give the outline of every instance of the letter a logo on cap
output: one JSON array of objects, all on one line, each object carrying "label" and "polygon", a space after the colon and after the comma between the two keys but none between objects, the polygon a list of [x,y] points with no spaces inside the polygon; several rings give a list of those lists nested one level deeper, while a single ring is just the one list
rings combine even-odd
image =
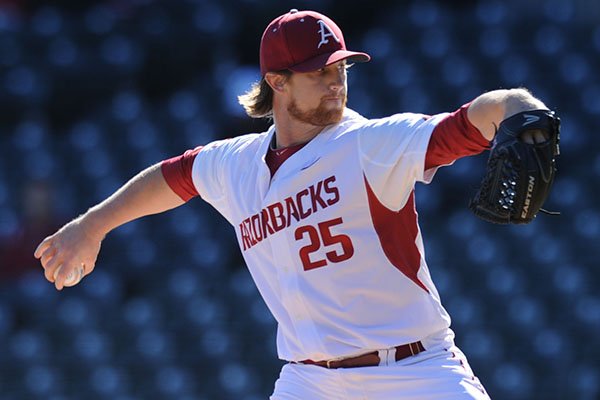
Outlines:
[{"label": "letter a logo on cap", "polygon": [[[317,22],[320,26],[319,32],[321,36],[321,39],[317,47],[318,48],[322,47],[321,46],[321,45],[329,43],[329,41],[328,37],[333,37],[339,44],[340,40],[334,33],[327,25],[323,20],[318,20]],[[325,31],[326,29],[328,32],[327,34]]]}]

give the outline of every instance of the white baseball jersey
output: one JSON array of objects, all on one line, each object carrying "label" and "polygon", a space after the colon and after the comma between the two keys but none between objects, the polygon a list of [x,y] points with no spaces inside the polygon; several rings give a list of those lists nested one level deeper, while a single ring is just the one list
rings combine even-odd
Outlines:
[{"label": "white baseball jersey", "polygon": [[450,321],[429,274],[414,202],[414,186],[417,181],[429,183],[435,170],[424,171],[425,156],[432,130],[448,113],[427,118],[419,114],[398,114],[386,118],[369,120],[346,108],[341,122],[328,127],[282,164],[272,177],[264,159],[274,132],[274,126],[262,134],[250,134],[209,144],[196,154],[191,171],[193,185],[202,198],[214,206],[235,228],[241,251],[256,285],[278,323],[277,347],[280,359],[292,361],[331,359],[418,341],[448,328]]}]

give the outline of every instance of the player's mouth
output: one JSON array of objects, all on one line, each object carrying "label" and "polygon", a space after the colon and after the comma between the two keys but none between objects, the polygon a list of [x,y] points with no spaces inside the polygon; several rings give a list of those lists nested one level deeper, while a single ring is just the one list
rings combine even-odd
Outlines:
[{"label": "player's mouth", "polygon": [[332,96],[328,97],[324,97],[322,100],[325,102],[334,102],[339,103],[337,102],[342,102],[343,98],[342,96]]}]

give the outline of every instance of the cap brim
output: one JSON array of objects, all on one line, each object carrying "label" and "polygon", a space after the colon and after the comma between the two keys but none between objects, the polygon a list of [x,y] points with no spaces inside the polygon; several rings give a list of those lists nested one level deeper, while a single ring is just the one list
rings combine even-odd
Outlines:
[{"label": "cap brim", "polygon": [[339,50],[332,53],[327,53],[319,55],[302,63],[290,67],[289,70],[296,72],[310,72],[315,71],[342,60],[347,60],[351,62],[368,62],[371,58],[368,54],[360,52],[356,52],[345,50]]}]

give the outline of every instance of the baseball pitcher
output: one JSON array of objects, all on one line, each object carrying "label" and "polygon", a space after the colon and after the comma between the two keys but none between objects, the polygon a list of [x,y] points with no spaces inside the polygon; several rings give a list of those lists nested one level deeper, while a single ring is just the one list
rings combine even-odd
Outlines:
[{"label": "baseball pitcher", "polygon": [[93,271],[103,238],[113,229],[136,218],[169,210],[199,196],[217,209],[235,229],[241,253],[260,292],[278,324],[277,345],[279,358],[286,361],[270,399],[294,399],[488,399],[488,394],[455,344],[449,317],[428,271],[415,204],[415,182],[430,183],[438,167],[452,164],[457,159],[493,148],[482,186],[470,205],[477,215],[496,223],[529,222],[541,207],[555,174],[554,158],[558,153],[558,120],[543,103],[524,89],[499,90],[485,93],[451,113],[432,115],[402,113],[371,120],[346,107],[348,66],[369,61],[369,54],[347,50],[342,31],[331,19],[317,12],[292,10],[273,20],[263,33],[260,48],[261,80],[238,99],[251,118],[272,118],[273,124],[267,131],[214,142],[196,148],[144,170],[102,203],[98,204],[42,241],[35,254],[41,261],[47,279],[59,290],[74,285]]}]

